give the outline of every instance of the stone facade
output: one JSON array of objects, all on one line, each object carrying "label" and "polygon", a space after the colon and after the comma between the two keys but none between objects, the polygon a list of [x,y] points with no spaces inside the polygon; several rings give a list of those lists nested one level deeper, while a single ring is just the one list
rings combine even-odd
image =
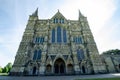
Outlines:
[{"label": "stone facade", "polygon": [[104,64],[99,56],[99,53],[91,31],[86,17],[83,16],[79,10],[79,15],[78,20],[69,20],[64,17],[59,11],[50,19],[39,19],[38,16],[38,8],[33,14],[29,16],[28,24],[27,25],[18,49],[13,66],[10,72],[10,75],[57,75],[76,74],[90,74],[105,73],[106,71],[106,69],[105,64]]},{"label": "stone facade", "polygon": [[120,55],[112,55],[114,54],[108,55],[102,54],[101,56],[102,58],[102,62],[106,64],[106,69],[108,73],[116,73],[120,72]]}]

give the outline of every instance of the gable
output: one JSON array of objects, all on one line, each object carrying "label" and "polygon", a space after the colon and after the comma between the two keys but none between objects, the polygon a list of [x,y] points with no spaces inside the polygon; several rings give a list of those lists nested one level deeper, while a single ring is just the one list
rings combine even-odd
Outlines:
[{"label": "gable", "polygon": [[51,19],[57,18],[59,19],[63,18],[61,19],[66,19],[59,11],[58,9],[58,11]]},{"label": "gable", "polygon": [[58,23],[62,24],[66,22],[67,21],[65,17],[59,12],[59,9],[58,12],[50,19],[54,22],[52,23]]}]

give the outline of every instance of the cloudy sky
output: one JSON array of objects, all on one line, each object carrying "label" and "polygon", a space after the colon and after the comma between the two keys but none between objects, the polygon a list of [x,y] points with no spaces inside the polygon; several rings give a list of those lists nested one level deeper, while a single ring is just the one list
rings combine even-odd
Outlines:
[{"label": "cloudy sky", "polygon": [[83,15],[87,17],[89,24],[98,48],[99,52],[101,53],[104,51],[111,49],[120,49],[120,6],[120,0],[0,0],[0,66],[4,67],[8,62],[12,62],[13,63],[20,42],[28,20],[29,16],[30,15],[35,11],[38,6],[39,10],[39,18],[43,19],[43,18],[47,19],[52,17],[57,11],[59,9],[62,14],[68,19],[78,20],[78,9],[79,11],[79,8]]}]

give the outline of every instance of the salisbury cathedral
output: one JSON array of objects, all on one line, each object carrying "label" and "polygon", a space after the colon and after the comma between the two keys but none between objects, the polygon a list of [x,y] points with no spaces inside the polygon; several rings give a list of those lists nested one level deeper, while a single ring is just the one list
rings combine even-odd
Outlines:
[{"label": "salisbury cathedral", "polygon": [[80,11],[79,12],[78,20],[71,20],[67,19],[61,14],[59,10],[58,11],[54,16],[49,19],[39,19],[38,16],[38,8],[33,14],[29,16],[29,19],[21,41],[17,52],[13,66],[10,72],[10,75],[62,75],[81,74],[90,74],[105,73],[106,71],[105,63],[103,63],[100,56],[95,42],[86,17],[82,15]]}]

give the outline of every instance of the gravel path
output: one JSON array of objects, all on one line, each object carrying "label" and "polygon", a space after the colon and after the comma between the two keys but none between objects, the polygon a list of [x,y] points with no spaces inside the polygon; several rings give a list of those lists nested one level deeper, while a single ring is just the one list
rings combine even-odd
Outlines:
[{"label": "gravel path", "polygon": [[22,76],[18,77],[14,76],[0,76],[0,80],[69,80],[82,79],[95,78],[109,78],[116,77],[120,77],[120,73],[115,73],[113,74],[104,74],[90,75],[80,75],[66,76]]}]

